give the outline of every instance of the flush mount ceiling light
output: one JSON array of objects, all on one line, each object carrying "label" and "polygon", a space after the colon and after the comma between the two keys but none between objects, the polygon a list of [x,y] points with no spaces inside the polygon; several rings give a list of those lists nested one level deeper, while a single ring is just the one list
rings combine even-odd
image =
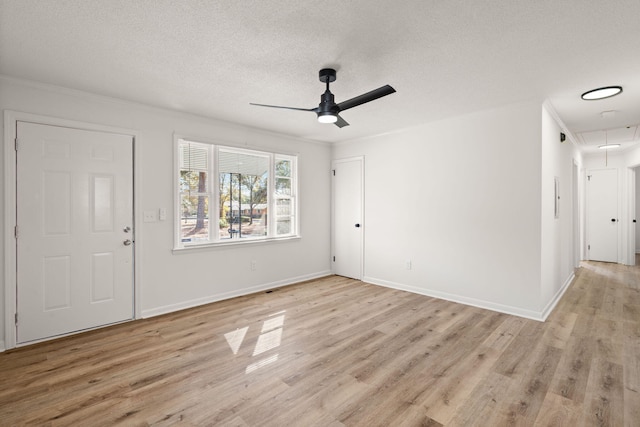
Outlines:
[{"label": "flush mount ceiling light", "polygon": [[584,93],[580,96],[584,100],[598,100],[608,98],[620,94],[623,90],[621,86],[606,86],[608,87],[603,87],[591,90]]},{"label": "flush mount ceiling light", "polygon": [[604,150],[615,148],[619,148],[620,146],[620,144],[610,144],[606,145],[601,145],[597,147],[600,149],[606,149]]}]

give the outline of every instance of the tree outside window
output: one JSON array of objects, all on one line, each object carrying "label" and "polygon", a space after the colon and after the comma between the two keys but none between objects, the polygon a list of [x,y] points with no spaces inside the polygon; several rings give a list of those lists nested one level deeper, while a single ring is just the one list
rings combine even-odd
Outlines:
[{"label": "tree outside window", "polygon": [[[296,156],[256,151],[189,141],[179,140],[180,165],[179,180],[180,205],[179,246],[188,246],[200,244],[248,241],[297,235],[295,194],[296,186]],[[211,209],[218,213],[217,232],[209,226]]]}]

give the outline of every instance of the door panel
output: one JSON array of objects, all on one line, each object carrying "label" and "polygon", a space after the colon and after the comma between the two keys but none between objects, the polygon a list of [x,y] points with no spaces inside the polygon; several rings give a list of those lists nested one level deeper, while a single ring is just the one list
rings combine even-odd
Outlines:
[{"label": "door panel", "polygon": [[333,270],[335,274],[360,280],[362,279],[363,235],[363,217],[362,213],[363,199],[363,187],[362,180],[363,160],[359,158],[342,161],[336,161],[334,165],[333,188],[333,253],[334,257]]},{"label": "door panel", "polygon": [[590,170],[587,175],[587,213],[588,247],[588,258],[592,260],[610,262],[618,262],[618,226],[619,222],[618,211],[618,173],[616,169]]},{"label": "door panel", "polygon": [[133,226],[133,140],[131,136],[22,122],[18,122],[17,181],[17,311],[18,315],[17,342],[23,343],[122,321],[133,318],[133,245],[123,245],[124,240],[134,237],[123,228]]}]

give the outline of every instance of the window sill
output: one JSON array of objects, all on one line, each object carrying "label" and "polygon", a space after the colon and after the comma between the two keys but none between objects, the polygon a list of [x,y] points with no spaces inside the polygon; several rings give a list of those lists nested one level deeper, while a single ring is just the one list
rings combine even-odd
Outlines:
[{"label": "window sill", "polygon": [[300,235],[295,236],[277,237],[277,238],[238,240],[213,243],[198,244],[181,247],[174,247],[172,251],[174,254],[178,254],[194,252],[205,250],[212,250],[231,247],[238,247],[246,245],[259,245],[294,241],[302,239]]}]

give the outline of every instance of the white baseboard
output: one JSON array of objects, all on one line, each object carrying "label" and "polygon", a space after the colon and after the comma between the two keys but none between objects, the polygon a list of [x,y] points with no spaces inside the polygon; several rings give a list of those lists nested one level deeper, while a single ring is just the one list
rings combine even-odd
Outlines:
[{"label": "white baseboard", "polygon": [[0,352],[4,352],[6,350],[5,343],[3,340],[0,340]]},{"label": "white baseboard", "polygon": [[211,295],[201,298],[163,306],[142,311],[142,318],[146,318],[153,317],[177,311],[195,307],[202,305],[250,294],[276,288],[279,287],[328,276],[332,274],[329,270],[296,277],[295,277],[269,283],[262,284],[229,292]]},{"label": "white baseboard", "polygon": [[439,291],[431,290],[370,277],[365,277],[363,281],[373,284],[387,287],[445,300],[485,309],[539,321],[544,321],[546,317],[543,317],[543,312],[539,312],[511,306],[504,305],[479,299],[471,298]]},{"label": "white baseboard", "polygon": [[555,295],[553,299],[549,302],[541,314],[543,320],[546,320],[553,310],[557,304],[561,299],[561,298],[569,287],[575,277],[575,273],[573,271],[565,282]]}]

